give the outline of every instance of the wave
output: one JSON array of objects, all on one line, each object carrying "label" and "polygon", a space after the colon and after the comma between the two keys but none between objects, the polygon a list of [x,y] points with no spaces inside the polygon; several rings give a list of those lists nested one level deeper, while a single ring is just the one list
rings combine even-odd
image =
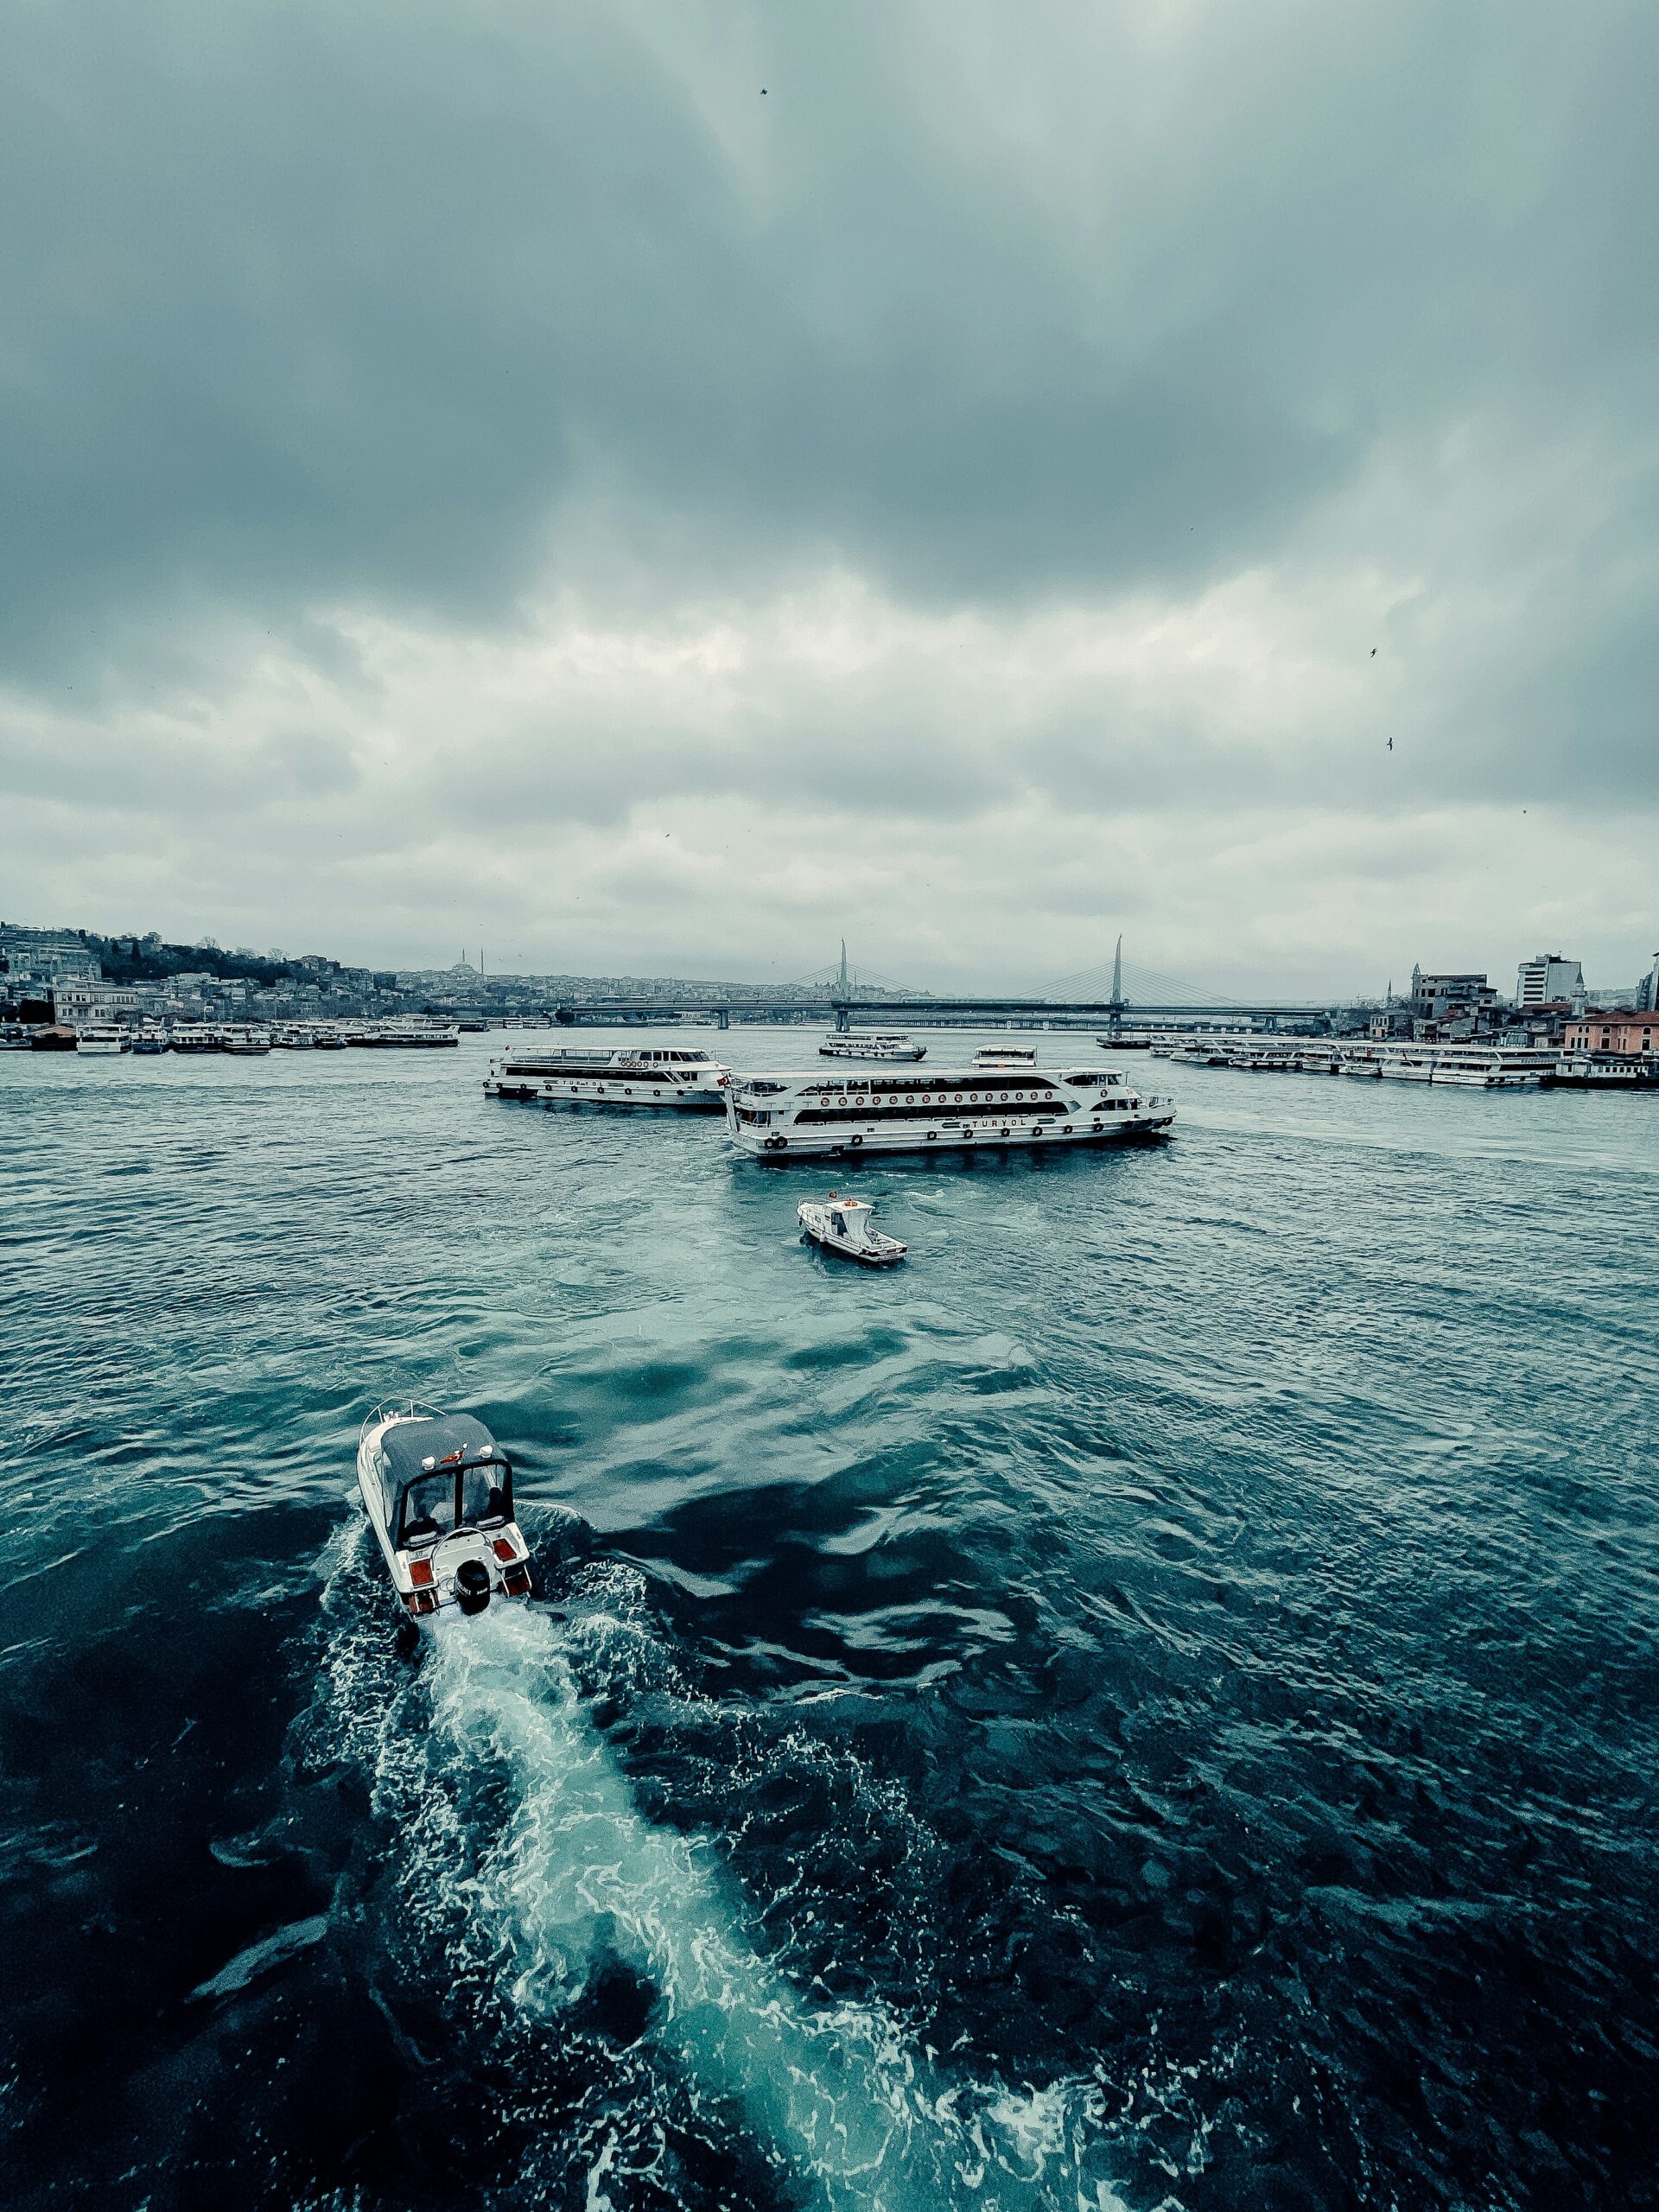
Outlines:
[{"label": "wave", "polygon": [[641,1621],[630,1571],[600,1567],[586,1576],[587,1605],[571,1611],[497,1606],[476,1619],[441,1623],[413,1679],[386,1662],[387,1636],[360,1614],[330,1639],[331,1700],[342,1740],[369,1763],[375,1805],[397,1839],[400,1921],[423,1930],[437,1971],[486,1998],[509,2040],[579,2022],[619,1976],[639,1990],[640,2051],[588,2105],[578,2133],[588,2212],[620,2212],[614,2192],[649,2159],[653,2133],[636,2103],[661,2097],[664,2067],[707,2130],[733,2124],[790,2196],[841,2212],[947,2212],[947,2207],[1119,2207],[1104,2162],[1100,2090],[1091,2080],[1020,2088],[954,2079],[902,2020],[878,2002],[798,1986],[754,1940],[755,1915],[709,1840],[646,1819],[584,1692],[598,1680],[611,1695],[672,1669]]}]

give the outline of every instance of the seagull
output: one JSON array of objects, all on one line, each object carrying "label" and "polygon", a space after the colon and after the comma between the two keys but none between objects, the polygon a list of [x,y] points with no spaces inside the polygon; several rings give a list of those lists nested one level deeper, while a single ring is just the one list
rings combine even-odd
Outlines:
[{"label": "seagull", "polygon": [[1387,748],[1391,753],[1394,748],[1394,742],[1391,734],[1387,742]]},{"label": "seagull", "polygon": [[1376,658],[1377,649],[1374,647],[1370,651],[1370,658]]}]

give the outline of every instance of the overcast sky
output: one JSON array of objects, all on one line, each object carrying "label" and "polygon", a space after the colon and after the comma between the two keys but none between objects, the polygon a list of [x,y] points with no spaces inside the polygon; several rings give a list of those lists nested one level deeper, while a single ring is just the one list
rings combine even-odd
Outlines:
[{"label": "overcast sky", "polygon": [[1633,978],[1659,946],[1659,8],[1575,4],[847,4],[321,0],[19,0],[0,89],[0,915],[423,965],[482,948],[491,967],[791,977],[836,955],[905,981],[1026,985],[1126,953],[1222,990],[1373,988],[1423,965],[1490,968],[1560,948],[1607,983]]}]

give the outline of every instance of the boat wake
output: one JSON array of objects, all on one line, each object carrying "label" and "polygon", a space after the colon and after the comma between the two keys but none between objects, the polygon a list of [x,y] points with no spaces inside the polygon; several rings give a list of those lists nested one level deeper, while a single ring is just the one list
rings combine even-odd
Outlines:
[{"label": "boat wake", "polygon": [[328,1642],[328,1694],[340,1749],[366,1762],[374,1811],[398,1839],[393,1903],[404,1959],[448,2006],[471,2006],[511,2066],[521,2126],[515,2187],[564,2196],[575,2184],[591,2212],[688,2196],[700,2155],[728,2202],[734,2171],[748,2171],[753,2199],[879,2212],[887,2208],[1113,2207],[1097,2088],[1085,2081],[1017,2088],[959,2080],[881,2003],[801,1986],[765,1955],[757,1913],[709,1840],[648,1819],[594,1713],[593,1684],[613,1698],[661,1672],[636,1573],[601,1563],[578,1574],[568,1610],[505,1606],[440,1627],[418,1671],[388,1659],[384,1611],[353,1620]]}]

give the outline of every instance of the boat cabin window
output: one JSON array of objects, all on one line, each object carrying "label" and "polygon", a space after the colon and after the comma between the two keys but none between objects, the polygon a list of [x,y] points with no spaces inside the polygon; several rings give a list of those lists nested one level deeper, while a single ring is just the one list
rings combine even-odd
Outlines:
[{"label": "boat cabin window", "polygon": [[503,1524],[512,1516],[511,1471],[505,1463],[493,1462],[465,1468],[436,1470],[407,1484],[404,1494],[399,1544],[406,1546],[435,1542],[461,1527],[486,1528]]}]

